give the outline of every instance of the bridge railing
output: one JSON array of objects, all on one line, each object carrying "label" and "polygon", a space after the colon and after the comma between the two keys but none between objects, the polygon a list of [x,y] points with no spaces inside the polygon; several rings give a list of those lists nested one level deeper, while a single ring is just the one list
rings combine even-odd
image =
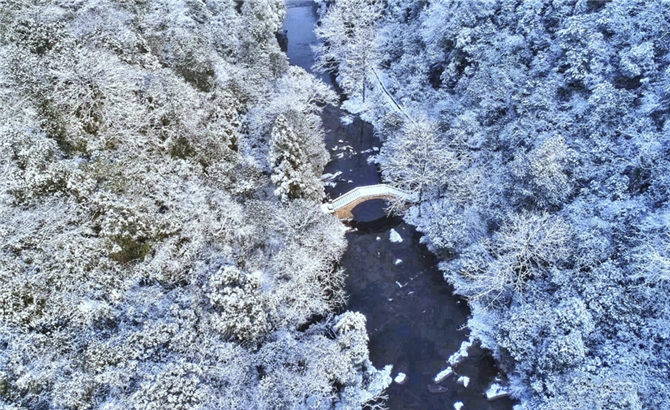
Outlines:
[{"label": "bridge railing", "polygon": [[338,209],[361,197],[360,192],[361,191],[360,187],[357,187],[334,200],[332,204],[334,209]]},{"label": "bridge railing", "polygon": [[375,184],[377,185],[364,186],[355,188],[339,197],[332,202],[332,206],[335,211],[346,206],[352,202],[362,197],[377,196],[394,196],[407,201],[416,201],[416,196],[385,184]]}]

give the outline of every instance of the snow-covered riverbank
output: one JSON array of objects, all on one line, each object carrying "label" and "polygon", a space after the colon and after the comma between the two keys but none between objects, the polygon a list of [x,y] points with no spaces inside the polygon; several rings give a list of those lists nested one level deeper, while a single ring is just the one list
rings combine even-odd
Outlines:
[{"label": "snow-covered riverbank", "polygon": [[[377,368],[392,363],[397,382],[387,390],[391,409],[451,408],[455,402],[461,402],[464,409],[487,409],[506,410],[512,408],[508,399],[489,403],[483,393],[497,373],[495,363],[486,351],[476,348],[472,349],[470,356],[456,367],[461,383],[456,377],[435,382],[434,376],[444,368],[449,358],[467,338],[467,332],[462,327],[469,313],[465,302],[454,296],[437,268],[437,260],[419,241],[420,237],[413,228],[397,218],[385,217],[383,201],[372,201],[355,208],[354,232],[347,233],[348,248],[341,262],[347,273],[348,309],[366,314],[369,337],[370,357]],[[374,136],[373,127],[359,117],[335,107],[327,107],[322,117],[327,130],[326,143],[332,159],[324,171],[337,177],[328,179],[327,193],[334,198],[356,186],[374,184],[380,181],[379,169],[368,159],[379,152],[381,141]],[[289,7],[285,26],[289,40],[288,53],[292,63],[307,68],[313,64],[313,56],[306,51],[317,39],[305,29],[316,22],[312,7],[302,5]]]}]

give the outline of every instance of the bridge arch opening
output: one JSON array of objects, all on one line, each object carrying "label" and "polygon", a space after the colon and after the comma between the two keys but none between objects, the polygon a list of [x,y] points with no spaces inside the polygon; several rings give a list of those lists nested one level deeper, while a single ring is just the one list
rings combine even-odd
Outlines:
[{"label": "bridge arch opening", "polygon": [[382,218],[387,215],[385,210],[388,205],[388,199],[369,199],[358,204],[351,209],[351,214],[356,221],[363,222],[370,222]]}]

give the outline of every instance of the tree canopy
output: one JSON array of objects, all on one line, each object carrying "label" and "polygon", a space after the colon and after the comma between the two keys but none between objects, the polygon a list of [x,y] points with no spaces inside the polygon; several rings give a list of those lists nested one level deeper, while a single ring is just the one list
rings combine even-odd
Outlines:
[{"label": "tree canopy", "polygon": [[[441,257],[445,278],[455,286],[456,292],[468,297],[473,313],[469,323],[472,334],[493,351],[510,378],[512,394],[528,409],[668,408],[670,397],[667,380],[668,353],[667,264],[668,253],[670,100],[670,6],[664,1],[509,0],[416,2],[388,0],[376,28],[378,85],[372,85],[370,117],[385,142],[378,161],[387,182],[408,188],[423,187],[422,202],[407,211],[404,217],[424,233],[423,241]],[[337,62],[346,66],[347,55],[342,54]],[[390,104],[384,90],[391,94],[395,104]],[[427,121],[433,125],[416,130]]]}]

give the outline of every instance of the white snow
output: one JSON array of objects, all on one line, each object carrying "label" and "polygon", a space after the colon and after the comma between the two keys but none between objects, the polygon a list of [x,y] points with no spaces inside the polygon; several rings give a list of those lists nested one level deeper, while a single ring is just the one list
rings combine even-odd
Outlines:
[{"label": "white snow", "polygon": [[453,370],[452,367],[447,367],[447,368],[438,373],[435,377],[434,380],[435,383],[439,383],[448,377],[452,374],[453,374]]},{"label": "white snow", "polygon": [[463,386],[467,388],[470,380],[470,378],[466,376],[461,376],[457,379],[457,383],[459,383],[463,385]]},{"label": "white snow", "polygon": [[368,122],[373,122],[374,118],[371,112],[372,102],[368,99],[364,104],[361,96],[351,96],[341,104],[341,108],[345,111],[351,114],[358,114],[361,119]]},{"label": "white snow", "polygon": [[341,123],[344,125],[349,125],[354,121],[354,117],[351,115],[343,115],[340,119]]},{"label": "white snow", "polygon": [[332,181],[336,178],[342,174],[342,171],[338,171],[333,174],[329,173],[327,173],[323,174],[320,179],[322,180],[320,181]]},{"label": "white snow", "polygon": [[394,282],[401,288],[404,286],[398,281]]},{"label": "white snow", "polygon": [[406,380],[407,377],[405,373],[399,372],[395,378],[394,381],[398,384],[404,384]]},{"label": "white snow", "polygon": [[382,239],[380,237],[376,237],[377,242],[378,241]]},{"label": "white snow", "polygon": [[403,240],[402,238],[395,229],[391,229],[390,231],[390,235],[389,237],[391,242],[397,243],[401,243]]},{"label": "white snow", "polygon": [[487,400],[496,400],[496,399],[508,396],[508,391],[503,386],[498,383],[492,383],[489,387],[485,392],[485,397],[486,395]]},{"label": "white snow", "polygon": [[391,374],[394,365],[387,365],[375,374],[370,382],[368,390],[370,392],[374,395],[375,394],[379,394],[390,385],[393,381]]},{"label": "white snow", "polygon": [[402,264],[403,262],[403,260],[401,259],[397,259],[394,261],[394,265],[397,265],[395,266]]},{"label": "white snow", "polygon": [[452,367],[459,363],[466,357],[468,357],[468,353],[467,350],[472,346],[473,342],[470,338],[469,340],[463,341],[460,346],[459,351],[456,352],[449,357],[448,362]]},{"label": "white snow", "polygon": [[462,409],[464,405],[463,402],[458,401],[453,404],[454,409],[456,410],[460,410]]}]

